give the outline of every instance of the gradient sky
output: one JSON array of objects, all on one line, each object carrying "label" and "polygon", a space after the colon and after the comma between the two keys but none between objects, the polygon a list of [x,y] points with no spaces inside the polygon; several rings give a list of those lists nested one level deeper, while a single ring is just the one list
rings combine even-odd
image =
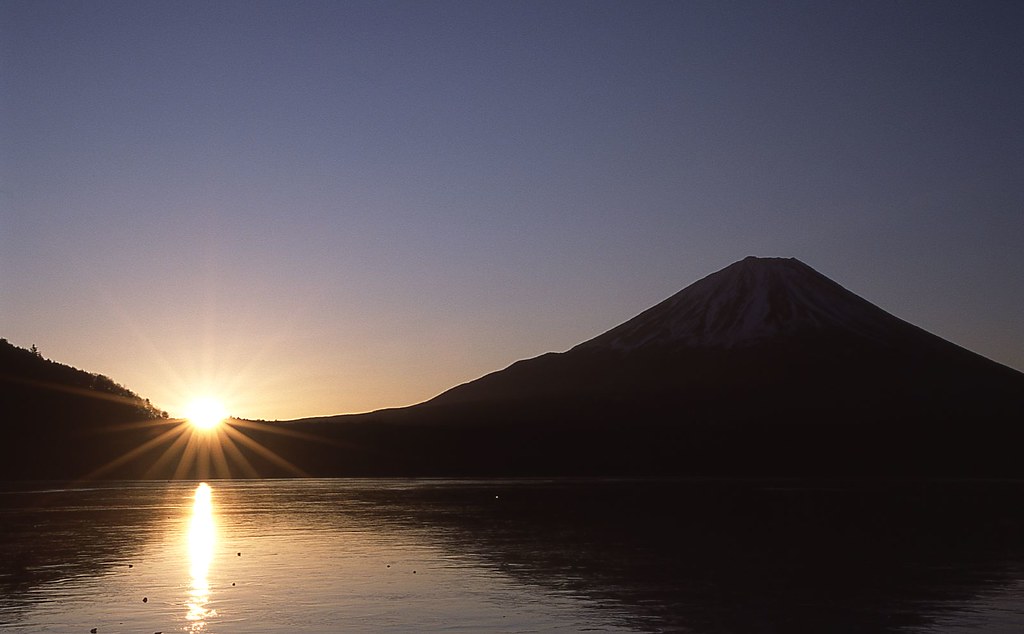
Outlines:
[{"label": "gradient sky", "polygon": [[624,321],[694,281],[747,255],[796,257],[893,314],[998,361],[1024,371],[1024,2],[423,2],[61,2],[1,0],[0,25],[0,336],[55,360],[111,377],[176,415],[194,394],[219,394],[235,415],[273,419],[351,412],[411,404],[520,359],[571,347]]}]

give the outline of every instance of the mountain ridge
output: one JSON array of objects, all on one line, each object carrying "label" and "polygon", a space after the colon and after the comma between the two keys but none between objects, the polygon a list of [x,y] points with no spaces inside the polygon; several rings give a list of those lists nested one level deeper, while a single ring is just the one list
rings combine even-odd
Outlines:
[{"label": "mountain ridge", "polygon": [[689,285],[677,293],[622,324],[575,347],[605,345],[626,350],[651,345],[678,345],[728,348],[753,344],[762,339],[824,329],[845,329],[871,338],[899,325],[910,325],[856,295],[795,258],[761,258],[749,256]]},{"label": "mountain ridge", "polygon": [[[928,332],[881,309],[794,258],[756,258],[751,255],[693,283],[631,319],[561,353],[551,352],[515,362],[506,368],[451,388],[421,404],[426,406],[456,401],[485,400],[500,392],[503,399],[530,392],[554,394],[567,388],[574,392],[587,391],[583,383],[596,380],[594,392],[615,391],[609,380],[626,385],[628,390],[642,390],[644,385],[670,389],[665,383],[700,380],[691,373],[681,377],[678,368],[685,365],[714,365],[719,357],[736,356],[762,348],[773,349],[779,360],[797,353],[804,362],[818,354],[817,347],[829,354],[856,355],[858,350],[884,355],[910,354],[917,357],[957,356],[976,366],[992,366],[993,371],[1015,373],[1024,381],[1024,374],[968,350]],[[531,365],[534,371],[541,366],[564,366],[541,371],[534,380],[520,378]],[[594,376],[599,365],[608,365],[604,382]],[[490,389],[491,394],[472,394]],[[504,380],[504,387],[494,385]]]},{"label": "mountain ridge", "polygon": [[[239,444],[218,468],[230,477],[455,477],[586,476],[695,477],[1024,477],[1018,450],[1024,443],[1024,375],[931,334],[882,310],[795,259],[747,258],[701,279],[637,316],[566,351],[521,360],[413,406],[366,413],[267,423],[238,420]],[[5,343],[0,348],[0,394],[7,406],[3,430],[9,442],[0,444],[0,474],[9,479],[115,478],[209,477],[209,465],[199,460],[175,465],[173,451],[182,422],[157,418],[146,402],[110,381],[108,392],[82,394],[103,377],[59,365]],[[74,380],[54,376],[71,371]]]},{"label": "mountain ridge", "polygon": [[165,420],[168,414],[157,409],[150,402],[105,376],[83,370],[45,358],[35,348],[23,349],[0,338],[0,402],[2,406],[0,432],[4,440],[0,445],[0,479],[41,479],[77,477],[92,470],[120,451],[129,451],[137,440],[127,434],[111,434],[109,430],[127,427],[151,420]]},{"label": "mountain ridge", "polygon": [[336,474],[485,475],[801,476],[904,476],[995,477],[1024,475],[1014,450],[1024,439],[1018,420],[1024,420],[1024,374],[947,341],[882,310],[795,259],[748,258],[717,271],[627,321],[572,348],[527,359],[452,388],[418,405],[359,414],[290,421],[284,424],[347,449],[320,453],[323,469]]}]

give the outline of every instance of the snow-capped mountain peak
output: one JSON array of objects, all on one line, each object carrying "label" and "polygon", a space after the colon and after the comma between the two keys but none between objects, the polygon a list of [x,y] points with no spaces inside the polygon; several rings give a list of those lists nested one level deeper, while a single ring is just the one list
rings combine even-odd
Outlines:
[{"label": "snow-capped mountain peak", "polygon": [[796,259],[747,257],[690,285],[678,293],[619,326],[579,346],[586,347],[599,346],[628,351],[652,346],[733,348],[747,346],[772,337],[801,334],[816,331],[843,330],[875,339],[885,339],[894,328],[901,330],[912,327],[849,291]]}]

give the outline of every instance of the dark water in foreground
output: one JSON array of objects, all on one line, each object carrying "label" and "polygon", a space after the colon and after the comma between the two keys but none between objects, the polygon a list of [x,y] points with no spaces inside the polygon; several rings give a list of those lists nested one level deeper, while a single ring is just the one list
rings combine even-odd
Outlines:
[{"label": "dark water in foreground", "polygon": [[7,632],[233,632],[491,632],[663,631],[707,633],[786,632],[1022,632],[1024,623],[1024,482],[821,483],[728,481],[517,480],[342,480],[211,481],[208,488],[187,482],[0,485],[0,630]]}]

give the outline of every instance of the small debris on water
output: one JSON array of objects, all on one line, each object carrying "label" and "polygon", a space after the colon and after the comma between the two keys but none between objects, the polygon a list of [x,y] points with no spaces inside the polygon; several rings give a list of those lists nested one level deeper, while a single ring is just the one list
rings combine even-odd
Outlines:
[{"label": "small debris on water", "polygon": [[128,568],[133,568],[133,564],[128,564]]},{"label": "small debris on water", "polygon": [[98,628],[95,627],[90,630],[90,632],[91,634],[95,634],[98,632]]},{"label": "small debris on water", "polygon": [[142,603],[147,603],[148,601],[148,597],[143,597],[142,601],[144,602]]},{"label": "small debris on water", "polygon": [[237,552],[237,556],[239,556],[240,558],[241,554],[240,552],[239,552]]},{"label": "small debris on water", "polygon": [[235,582],[231,582],[233,583],[231,584],[233,587],[237,585],[236,584]]}]

